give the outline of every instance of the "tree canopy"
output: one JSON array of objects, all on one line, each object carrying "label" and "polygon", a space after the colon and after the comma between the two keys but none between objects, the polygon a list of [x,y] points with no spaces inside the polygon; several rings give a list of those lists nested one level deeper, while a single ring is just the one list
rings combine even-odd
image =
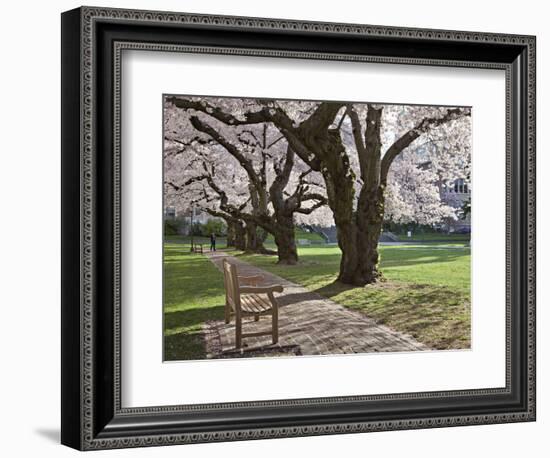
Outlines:
[{"label": "tree canopy", "polygon": [[467,107],[452,107],[234,98],[167,96],[164,102],[164,146],[165,196],[168,204],[182,210],[192,205],[217,216],[274,234],[281,262],[295,263],[297,259],[294,239],[289,230],[298,223],[337,227],[339,245],[343,253],[340,280],[348,283],[363,284],[376,280],[378,256],[374,241],[378,239],[383,219],[399,222],[435,223],[446,218],[458,218],[457,210],[441,200],[440,188],[459,178],[469,181],[471,157],[471,109]]}]

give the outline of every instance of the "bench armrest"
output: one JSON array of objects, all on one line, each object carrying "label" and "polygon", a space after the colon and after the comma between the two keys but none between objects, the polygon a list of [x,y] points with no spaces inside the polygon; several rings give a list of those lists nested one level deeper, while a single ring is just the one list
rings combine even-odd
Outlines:
[{"label": "bench armrest", "polygon": [[248,277],[240,276],[238,278],[239,284],[241,284],[247,286],[249,285],[254,286],[263,281],[265,276],[261,275],[255,275],[253,276],[246,276]]},{"label": "bench armrest", "polygon": [[246,286],[239,289],[241,294],[266,294],[276,292],[283,293],[283,285],[270,285],[268,286],[258,286],[248,287]]}]

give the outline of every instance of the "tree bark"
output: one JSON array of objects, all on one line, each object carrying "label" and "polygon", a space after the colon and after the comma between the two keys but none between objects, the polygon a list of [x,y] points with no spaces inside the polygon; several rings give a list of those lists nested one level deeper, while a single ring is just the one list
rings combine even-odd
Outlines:
[{"label": "tree bark", "polygon": [[356,113],[350,110],[353,131],[359,162],[361,179],[363,183],[357,201],[357,208],[350,219],[349,214],[349,208],[346,214],[346,222],[342,231],[342,251],[347,254],[342,256],[341,267],[338,280],[344,283],[361,286],[376,282],[381,276],[378,266],[379,261],[378,244],[384,216],[384,187],[380,183],[381,140],[380,135],[382,110],[369,105],[367,114],[364,141],[360,131],[360,124]]},{"label": "tree bark", "polygon": [[278,264],[295,265],[298,261],[298,256],[295,238],[294,226],[292,218],[284,217],[279,215],[277,219],[277,231],[274,232],[274,238],[277,248]]},{"label": "tree bark", "polygon": [[285,199],[284,190],[288,183],[291,172],[294,166],[294,159],[295,153],[291,148],[287,148],[287,155],[282,169],[275,168],[276,177],[270,188],[270,197],[274,212],[275,229],[273,232],[274,238],[277,248],[278,264],[284,264],[293,265],[298,262],[298,255],[295,240],[293,213],[300,206],[300,202],[292,197]]},{"label": "tree bark", "polygon": [[357,243],[357,231],[354,207],[356,177],[352,169],[341,138],[338,132],[328,130],[326,134],[307,138],[309,149],[317,152],[318,157],[322,158],[322,165],[321,172],[325,181],[329,207],[332,211],[337,231],[338,245],[342,253],[338,280],[344,283],[353,284],[359,284],[355,274],[359,257]]},{"label": "tree bark", "polygon": [[258,232],[258,228],[255,222],[247,221],[245,226],[246,236],[246,246],[245,251],[251,253],[258,253],[262,254],[267,252],[266,248],[264,247],[263,242],[259,236]]},{"label": "tree bark", "polygon": [[238,250],[246,251],[246,232],[243,223],[239,221],[234,223],[235,238],[235,242],[234,247]]},{"label": "tree bark", "polygon": [[382,227],[384,211],[384,196],[382,187],[373,191],[361,190],[356,212],[351,214],[340,209],[335,210],[335,219],[338,214],[337,232],[338,238],[338,244],[342,252],[338,281],[348,284],[360,286],[376,282],[381,276],[379,269],[379,260],[378,243]]},{"label": "tree bark", "polygon": [[[228,236],[227,247],[234,246],[236,249],[244,251],[246,248],[246,235],[245,226],[243,221],[233,216],[223,212],[214,210],[210,208],[204,208],[204,212],[205,211],[212,216],[218,217],[224,219],[227,225],[228,229]],[[230,245],[230,239],[231,237],[233,243]],[[230,232],[233,234],[230,238]]]},{"label": "tree bark", "polygon": [[235,247],[235,225],[233,222],[227,221],[227,227],[226,246],[229,247]]},{"label": "tree bark", "polygon": [[325,178],[329,197],[329,205],[333,213],[337,232],[338,245],[342,253],[338,280],[344,283],[353,284],[357,284],[355,277],[355,273],[359,256],[357,244],[357,230],[353,206],[354,196],[354,191],[353,180],[347,180],[342,176],[338,186],[338,178],[331,174]]}]

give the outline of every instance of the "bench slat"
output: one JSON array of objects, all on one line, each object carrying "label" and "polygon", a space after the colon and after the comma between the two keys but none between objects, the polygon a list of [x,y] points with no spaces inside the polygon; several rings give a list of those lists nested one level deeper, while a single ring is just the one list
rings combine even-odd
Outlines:
[{"label": "bench slat", "polygon": [[266,299],[254,294],[249,295],[245,295],[241,296],[241,308],[246,311],[252,313],[262,313],[271,309],[272,307],[270,302]]},{"label": "bench slat", "polygon": [[[284,288],[280,285],[275,285],[263,287],[239,285],[238,276],[236,266],[224,259],[222,264],[223,266],[225,293],[225,322],[230,324],[232,311],[235,315],[236,349],[242,348],[242,341],[243,337],[249,337],[265,335],[272,335],[272,344],[278,343],[278,305],[273,295],[273,292],[282,292]],[[272,319],[272,327],[271,332],[251,333],[242,333],[242,314],[253,314],[256,322],[260,315],[270,314]],[[254,283],[261,279],[259,276],[252,276],[248,280],[255,279]]]},{"label": "bench slat", "polygon": [[243,339],[245,337],[258,337],[268,335],[272,335],[272,332],[270,331],[266,331],[264,332],[245,333],[242,334]]}]

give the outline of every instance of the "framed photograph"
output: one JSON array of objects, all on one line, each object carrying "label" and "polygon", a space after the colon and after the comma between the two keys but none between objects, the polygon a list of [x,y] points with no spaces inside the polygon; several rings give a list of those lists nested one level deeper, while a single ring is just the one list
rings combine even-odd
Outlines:
[{"label": "framed photograph", "polygon": [[535,37],[515,35],[82,7],[62,14],[62,444],[84,450],[528,421],[535,421]]}]

